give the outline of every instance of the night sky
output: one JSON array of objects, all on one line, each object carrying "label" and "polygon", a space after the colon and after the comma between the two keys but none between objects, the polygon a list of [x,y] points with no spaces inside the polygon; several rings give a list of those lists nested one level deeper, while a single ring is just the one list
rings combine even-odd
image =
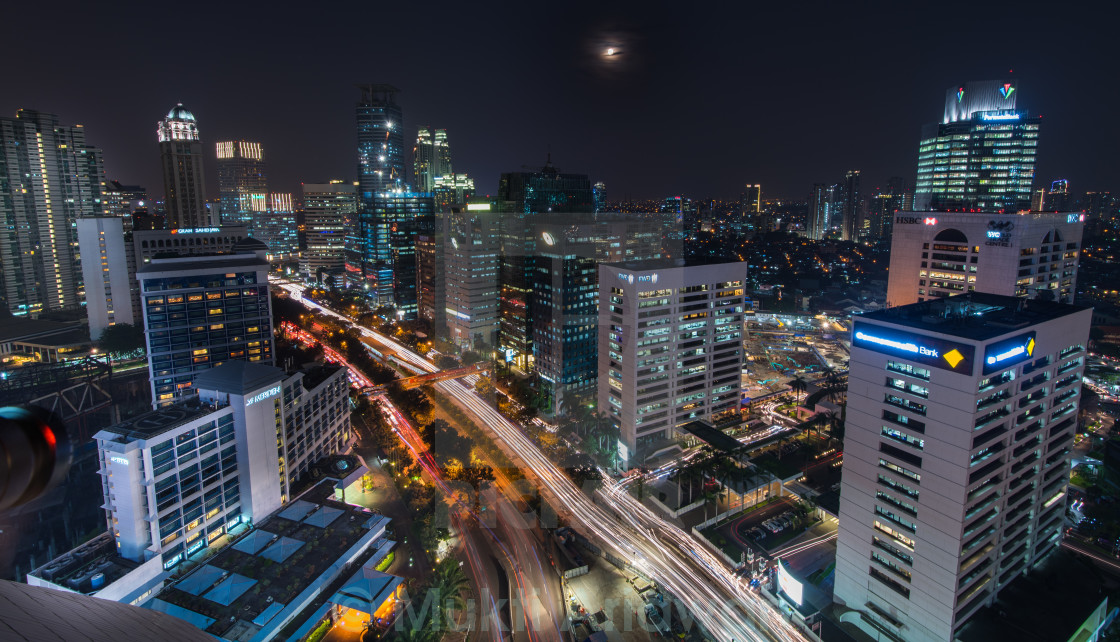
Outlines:
[{"label": "night sky", "polygon": [[408,144],[421,124],[448,128],[455,171],[470,173],[481,193],[494,193],[500,172],[542,165],[550,148],[556,166],[606,182],[610,199],[659,197],[680,192],[695,197],[737,198],[743,182],[762,183],[764,195],[803,199],[813,182],[836,182],[848,168],[863,169],[866,192],[895,174],[913,181],[920,126],[940,119],[945,89],[962,81],[1003,78],[1011,68],[1020,82],[1019,107],[1044,115],[1036,185],[1065,176],[1075,191],[1119,189],[1116,154],[1120,146],[1120,89],[1113,13],[1062,3],[892,3],[853,9],[858,3],[738,3],[726,10],[701,4],[526,2],[490,6],[460,1],[443,8],[434,3],[364,3],[350,10],[331,2],[204,8],[196,3],[106,4],[85,2],[56,11],[54,3],[9,9],[0,32],[7,60],[0,97],[0,114],[9,116],[22,107],[57,113],[65,124],[84,123],[89,142],[104,149],[107,177],[146,186],[154,198],[163,193],[155,125],[178,100],[195,112],[206,147],[209,197],[218,196],[212,143],[238,137],[263,142],[273,191],[299,191],[299,183],[355,178],[355,83],[390,83],[400,88]]}]

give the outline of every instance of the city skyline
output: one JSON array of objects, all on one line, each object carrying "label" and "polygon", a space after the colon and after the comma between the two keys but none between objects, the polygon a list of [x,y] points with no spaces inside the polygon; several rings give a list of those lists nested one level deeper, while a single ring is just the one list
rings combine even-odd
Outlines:
[{"label": "city skyline", "polygon": [[[1034,39],[1004,37],[996,55],[966,46],[930,62],[922,52],[943,49],[947,35],[934,20],[924,29],[915,14],[862,12],[833,17],[822,11],[798,17],[798,30],[755,29],[744,45],[737,45],[734,14],[720,20],[683,16],[680,23],[649,12],[581,13],[535,22],[531,30],[449,10],[447,22],[434,29],[468,35],[473,44],[458,62],[467,72],[432,81],[436,55],[402,33],[391,33],[367,52],[346,51],[347,24],[332,22],[333,30],[313,28],[319,19],[289,24],[253,14],[261,33],[311,35],[307,48],[289,51],[268,42],[256,42],[262,62],[259,83],[272,91],[241,93],[237,104],[216,100],[244,82],[226,60],[254,43],[197,52],[196,64],[174,76],[156,73],[157,57],[134,57],[136,47],[159,49],[138,16],[113,16],[113,22],[136,37],[108,45],[92,62],[147,80],[123,102],[114,83],[90,82],[64,64],[68,57],[49,52],[39,75],[16,78],[0,100],[0,112],[8,116],[21,107],[58,114],[62,123],[85,125],[91,144],[104,149],[107,177],[159,191],[158,161],[151,144],[150,123],[180,100],[197,115],[207,140],[256,139],[270,149],[270,177],[278,191],[297,192],[299,183],[353,178],[355,84],[382,82],[397,85],[405,115],[405,139],[411,141],[419,125],[438,122],[456,140],[456,167],[476,177],[479,194],[495,194],[500,173],[542,164],[550,151],[555,165],[605,182],[616,200],[679,193],[734,200],[746,180],[763,184],[763,194],[802,200],[814,182],[831,182],[850,168],[863,170],[865,191],[884,184],[888,176],[913,174],[917,151],[912,144],[922,125],[937,120],[943,88],[969,80],[1010,76],[1023,83],[1022,107],[1045,118],[1038,182],[1068,177],[1075,191],[1113,189],[1105,153],[1120,132],[1106,112],[1120,90],[1100,81],[1107,39],[1092,37],[1100,21],[1065,15],[1048,16],[1048,38],[1070,33],[1071,47],[1038,47]],[[953,41],[987,41],[1001,34],[1030,34],[1034,11],[981,10],[953,29]],[[651,135],[670,117],[698,132],[718,130],[725,134],[681,136],[673,146],[658,145]],[[849,56],[842,68],[830,70],[812,53],[842,46]],[[794,16],[770,8],[748,16],[752,24],[787,24]],[[237,24],[251,17],[232,10],[214,15],[201,10],[198,19]],[[207,198],[218,198],[212,147],[206,147]],[[840,38],[852,31],[900,33],[897,41]],[[97,24],[110,18],[75,11],[68,18]],[[604,43],[620,44],[618,55],[606,57]],[[548,83],[516,82],[533,76],[550,78]],[[36,32],[14,33],[13,46]],[[1077,141],[1101,141],[1081,151]],[[332,47],[314,47],[325,37]],[[390,55],[391,65],[376,62]]]}]

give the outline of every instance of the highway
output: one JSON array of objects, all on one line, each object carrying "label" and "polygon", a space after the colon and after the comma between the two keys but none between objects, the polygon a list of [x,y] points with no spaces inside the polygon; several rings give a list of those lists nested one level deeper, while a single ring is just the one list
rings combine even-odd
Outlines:
[{"label": "highway", "polygon": [[[663,520],[639,502],[608,476],[604,475],[602,490],[598,492],[602,506],[574,485],[568,477],[542,453],[520,429],[476,396],[469,387],[460,381],[439,382],[436,387],[474,415],[498,437],[497,442],[519,461],[537,480],[542,491],[551,497],[553,505],[588,536],[596,540],[605,549],[630,562],[635,569],[655,581],[676,599],[715,639],[739,642],[805,640],[804,636],[764,599],[750,591],[746,579],[737,577],[726,563],[711,553],[697,539]],[[361,333],[395,349],[398,357],[424,372],[433,372],[438,369],[402,344],[357,325]],[[302,285],[277,283],[297,300],[302,300]],[[304,304],[341,319],[346,318],[312,301],[304,300]]]}]

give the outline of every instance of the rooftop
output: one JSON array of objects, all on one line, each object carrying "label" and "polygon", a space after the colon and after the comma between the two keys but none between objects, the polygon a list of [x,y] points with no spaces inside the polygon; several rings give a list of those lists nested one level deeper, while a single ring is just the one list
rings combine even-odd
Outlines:
[{"label": "rooftop", "polygon": [[268,268],[267,260],[260,259],[254,254],[225,254],[197,255],[179,256],[163,258],[155,257],[147,264],[137,270],[137,274],[157,273],[171,271],[198,270],[211,271],[215,270],[245,268]]},{"label": "rooftop", "polygon": [[193,384],[197,390],[215,390],[225,393],[242,395],[270,384],[278,383],[286,377],[284,371],[276,367],[260,363],[235,360],[229,360],[217,367],[200,372],[195,377]]},{"label": "rooftop", "polygon": [[84,594],[93,593],[92,576],[98,573],[104,573],[104,585],[107,586],[136,568],[138,564],[119,556],[112,534],[103,532],[87,542],[51,560],[42,566],[31,571],[30,575]]},{"label": "rooftop", "polygon": [[1085,307],[1063,303],[976,292],[946,298],[927,301],[872,312],[856,318],[881,321],[897,325],[949,335],[971,340],[982,341],[1033,325],[1053,320],[1089,309]]},{"label": "rooftop", "polygon": [[[208,558],[203,565],[189,570],[184,577],[161,592],[150,604],[150,608],[178,613],[199,624],[208,633],[232,640],[249,640],[299,596],[366,535],[383,527],[389,519],[333,499],[335,479],[327,479],[261,522],[240,540]],[[377,547],[378,552],[386,553],[389,547]]]},{"label": "rooftop", "polygon": [[177,403],[139,415],[133,418],[115,425],[104,428],[102,432],[116,433],[124,438],[118,441],[124,442],[142,439],[149,439],[205,416],[217,410],[217,406],[200,402],[197,397],[190,397]]}]

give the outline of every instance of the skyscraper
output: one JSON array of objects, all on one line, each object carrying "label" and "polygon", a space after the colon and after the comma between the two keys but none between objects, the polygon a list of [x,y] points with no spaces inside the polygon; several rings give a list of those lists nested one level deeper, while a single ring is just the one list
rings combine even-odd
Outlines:
[{"label": "skyscraper", "polygon": [[1063,531],[1070,458],[1075,434],[1091,309],[1065,304],[978,293],[882,310],[858,317],[853,325],[834,596],[840,617],[876,638],[915,642],[943,642],[956,639],[961,627],[984,606],[992,605],[1008,584],[1032,569],[1059,546]]},{"label": "skyscraper", "polygon": [[906,184],[905,180],[900,177],[890,177],[885,189],[876,188],[875,193],[869,201],[868,212],[860,231],[861,238],[873,243],[886,239],[890,239],[893,226],[894,214],[898,211],[910,211],[913,207],[913,191]]},{"label": "skyscraper", "polygon": [[250,235],[254,235],[258,223],[268,208],[267,196],[268,192],[267,178],[261,143],[238,140],[217,142],[216,150],[222,225],[247,225]]},{"label": "skyscraper", "polygon": [[76,219],[104,215],[105,209],[102,194],[106,187],[100,150],[87,144],[82,126],[65,127],[59,124],[57,116],[31,110],[19,110],[14,118],[0,117],[0,218],[7,230],[7,238],[0,246],[0,303],[16,316],[35,315],[43,311],[78,307],[81,303],[81,269],[77,247]]},{"label": "skyscraper", "polygon": [[434,230],[434,202],[431,194],[397,190],[375,194],[368,202],[363,201],[363,209],[358,213],[356,251],[348,250],[347,269],[349,279],[368,287],[369,296],[379,304],[393,306],[408,319],[415,319],[417,314],[416,239],[417,234],[430,233]]},{"label": "skyscraper", "polygon": [[405,181],[403,119],[401,107],[396,103],[397,88],[386,84],[359,85],[361,96],[356,108],[358,143],[358,168],[359,194],[364,210],[375,194],[401,187]]},{"label": "skyscraper", "polygon": [[894,216],[887,297],[888,306],[896,306],[973,291],[1030,298],[1041,298],[1072,303],[1076,293],[1076,281],[1085,217],[1079,213],[1036,212],[1024,214],[1003,214],[898,212]]},{"label": "skyscraper", "polygon": [[947,90],[943,122],[922,128],[915,193],[915,210],[1000,212],[1012,213],[1030,208],[1040,121],[1039,117],[1030,117],[1026,111],[1016,109],[1018,82],[1010,80],[967,82]]},{"label": "skyscraper", "polygon": [[433,192],[436,185],[435,178],[453,175],[450,150],[445,129],[433,129],[426,126],[419,127],[414,154],[414,163],[413,172],[415,189],[420,192]]},{"label": "skyscraper", "polygon": [[166,258],[153,258],[136,271],[140,283],[153,405],[166,405],[190,392],[196,374],[231,360],[252,361],[270,365],[274,363],[271,309],[267,281],[269,265],[264,244],[255,239],[247,238],[234,246],[231,254]]},{"label": "skyscraper", "polygon": [[769,231],[766,226],[761,224],[762,213],[761,192],[760,184],[748,184],[740,197],[738,219],[734,227],[738,233],[761,232]]},{"label": "skyscraper", "polygon": [[642,464],[649,455],[674,442],[677,427],[699,419],[709,420],[730,412],[737,412],[740,404],[740,381],[743,356],[742,323],[745,300],[746,263],[708,263],[688,264],[679,260],[659,260],[630,263],[611,263],[598,265],[598,407],[619,428],[619,456],[626,468]]},{"label": "skyscraper", "polygon": [[829,196],[830,189],[826,184],[815,183],[809,193],[806,227],[806,236],[811,239],[820,240],[826,238],[829,226],[828,214]]},{"label": "skyscraper", "polygon": [[472,204],[465,209],[438,215],[442,224],[443,272],[434,278],[444,280],[446,338],[462,349],[482,350],[495,348],[498,326],[498,293],[500,237],[500,214],[491,210],[488,204]]},{"label": "skyscraper", "polygon": [[840,212],[842,217],[843,233],[842,240],[860,241],[859,231],[862,224],[862,204],[860,189],[860,170],[850,170],[846,173],[842,188]]},{"label": "skyscraper", "polygon": [[529,279],[527,271],[530,267],[527,259],[533,254],[533,240],[529,226],[532,215],[549,212],[558,213],[593,212],[594,196],[591,181],[587,175],[562,173],[548,159],[544,167],[534,172],[514,172],[502,174],[499,184],[498,199],[501,210],[512,215],[502,216],[502,259],[499,296],[500,322],[499,343],[502,350],[520,367],[528,367],[532,358],[532,330],[529,317]]},{"label": "skyscraper", "polygon": [[167,225],[169,229],[211,227],[218,225],[218,221],[207,208],[203,167],[203,153],[196,120],[192,113],[180,103],[172,108],[164,119],[157,124],[157,133],[160,146],[164,183]]},{"label": "skyscraper", "polygon": [[318,280],[322,278],[320,274],[341,274],[346,258],[345,254],[348,226],[356,224],[357,196],[355,186],[341,181],[333,181],[325,184],[303,184],[304,233],[307,247],[302,256],[300,272]]},{"label": "skyscraper", "polygon": [[436,176],[434,180],[434,198],[437,211],[447,212],[455,208],[465,208],[468,200],[475,194],[475,181],[466,174],[460,174]]},{"label": "skyscraper", "polygon": [[600,181],[594,183],[593,188],[593,194],[594,210],[596,213],[606,211],[607,205],[607,189],[605,183]]},{"label": "skyscraper", "polygon": [[268,198],[268,206],[265,212],[255,214],[254,227],[250,232],[251,236],[265,243],[268,247],[270,260],[281,261],[288,261],[296,257],[298,252],[298,232],[292,195],[288,193],[269,193]]}]

